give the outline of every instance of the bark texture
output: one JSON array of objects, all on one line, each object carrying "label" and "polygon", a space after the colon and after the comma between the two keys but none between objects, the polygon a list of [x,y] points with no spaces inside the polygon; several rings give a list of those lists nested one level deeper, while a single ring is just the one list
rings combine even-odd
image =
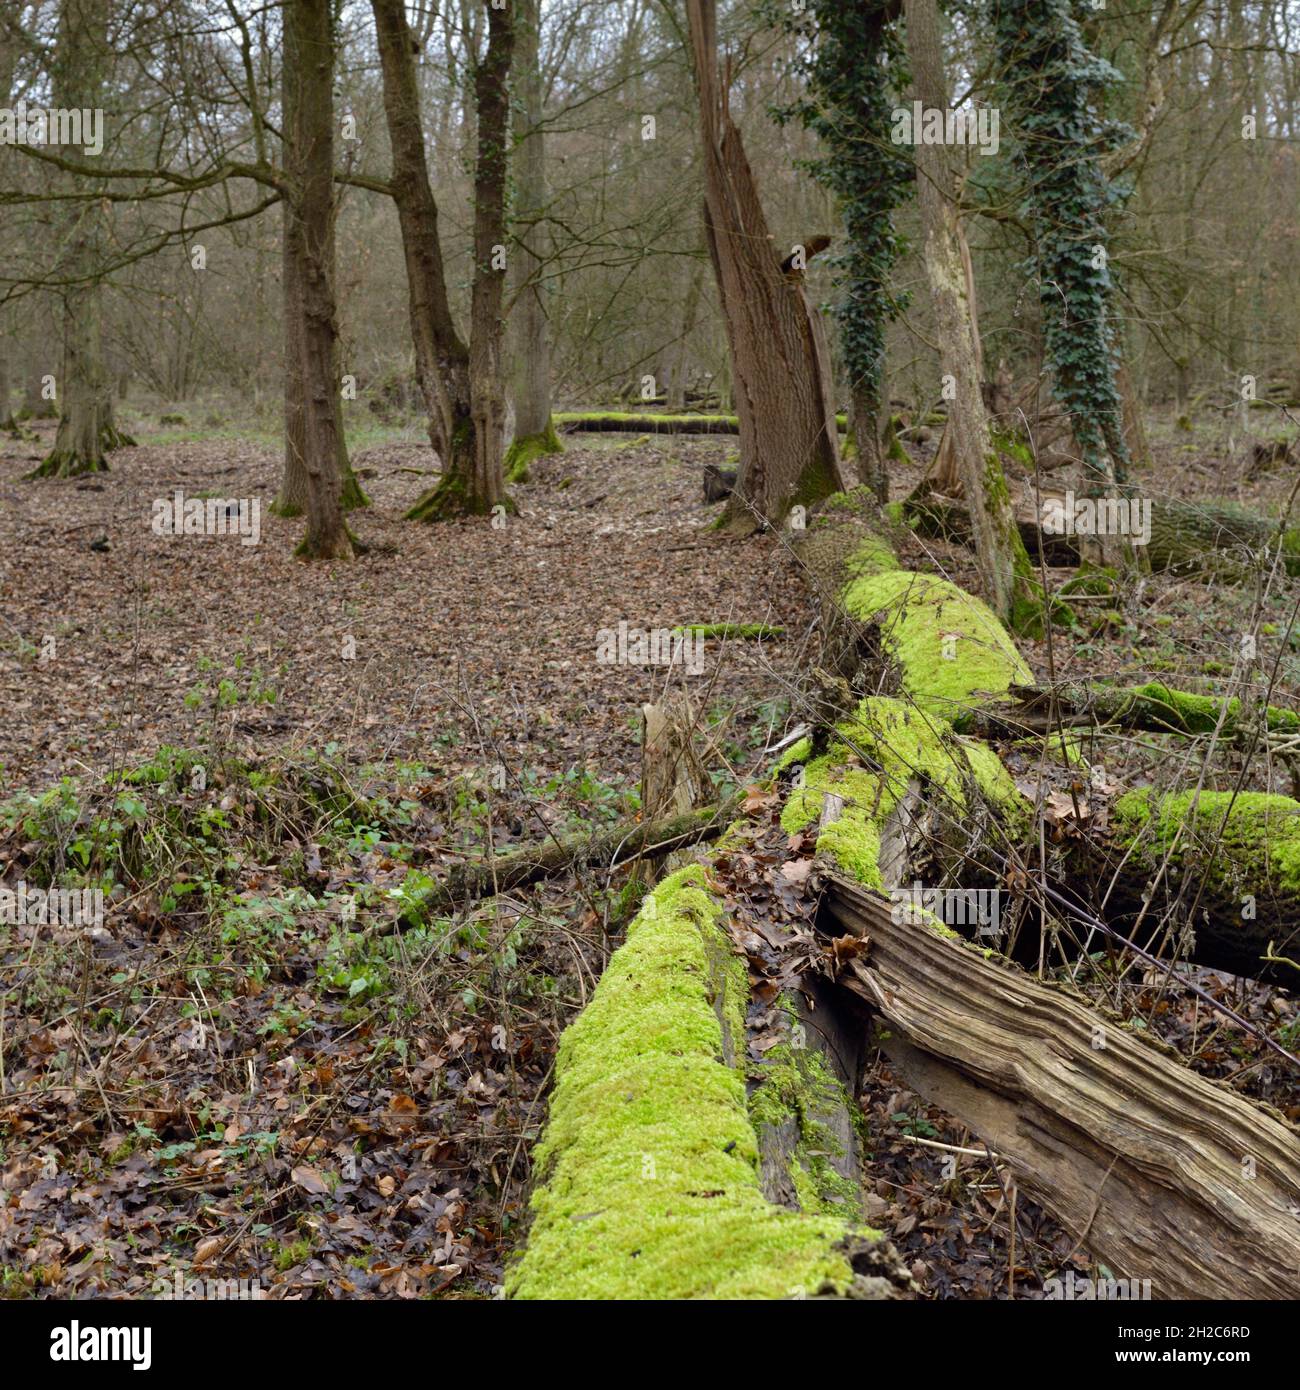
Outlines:
[{"label": "bark texture", "polygon": [[451,313],[438,227],[438,213],[429,178],[415,68],[416,47],[407,23],[403,0],[372,0],[379,42],[385,108],[393,160],[391,189],[398,211],[408,282],[409,312],[419,381],[430,419],[430,440],[444,467],[440,481],[406,513],[409,519],[431,521],[454,516],[490,514],[497,505],[510,506],[503,479],[505,403],[502,367],[508,152],[510,114],[509,78],[513,59],[516,23],[513,8],[487,6],[488,36],[486,51],[474,64],[477,145],[474,187],[474,268],[469,346],[459,335]]},{"label": "bark texture", "polygon": [[284,231],[286,362],[293,365],[286,372],[286,476],[284,503],[288,505],[299,459],[305,482],[306,534],[298,553],[309,559],[348,559],[354,551],[344,517],[341,424],[338,414],[337,325],[334,285],[333,99],[334,37],[331,0],[289,0],[284,9],[283,109],[284,119],[285,212]]},{"label": "bark texture", "polygon": [[[60,404],[59,426],[52,451],[29,476],[73,476],[108,470],[107,452],[133,442],[115,426],[111,383],[103,350],[103,262],[106,213],[97,197],[68,200],[56,273],[62,281],[63,355],[58,387]],[[103,109],[110,56],[108,42],[109,0],[65,0],[61,8],[53,71],[55,106],[70,110]],[[91,192],[75,180],[67,180],[69,192]]]},{"label": "bark texture", "polygon": [[740,430],[741,461],[736,491],[728,505],[727,524],[739,532],[780,523],[794,504],[810,504],[842,488],[829,356],[820,319],[806,297],[801,269],[784,272],[767,224],[755,180],[729,106],[730,64],[718,65],[715,0],[687,0],[688,19],[701,116],[705,189],[705,230],[727,330]]},{"label": "bark texture", "polygon": [[1300,1266],[1295,1257],[1295,1209],[1300,1199],[1300,1148],[1294,1128],[1223,1086],[1205,1080],[1078,999],[941,936],[924,923],[895,922],[888,900],[844,879],[832,881],[829,910],[844,930],[871,941],[866,960],[851,962],[842,980],[876,1010],[894,1033],[884,1048],[910,1084],[929,1100],[969,1126],[1009,1170],[1019,1188],[1054,1213],[1070,1233],[1120,1277],[1149,1281],[1157,1298],[1293,1299],[1300,1295]]},{"label": "bark texture", "polygon": [[[947,146],[917,142],[915,149],[919,206],[924,233],[924,259],[931,292],[945,386],[952,390],[944,439],[970,505],[974,543],[985,597],[998,616],[1018,627],[1030,622],[1038,610],[1027,556],[1015,526],[1008,490],[992,440],[982,394],[982,355],[976,322],[969,254],[960,222]],[[908,51],[916,98],[928,109],[947,110],[948,96],[936,0],[905,0]]]}]

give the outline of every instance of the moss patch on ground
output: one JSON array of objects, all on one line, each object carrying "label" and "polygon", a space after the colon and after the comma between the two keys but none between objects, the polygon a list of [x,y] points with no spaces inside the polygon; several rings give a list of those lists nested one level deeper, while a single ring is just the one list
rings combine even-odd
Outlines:
[{"label": "moss patch on ground", "polygon": [[532,1198],[533,1223],[522,1259],[507,1275],[507,1293],[516,1298],[644,1299],[797,1297],[826,1288],[845,1291],[854,1277],[846,1255],[834,1248],[849,1232],[840,1217],[790,1212],[767,1201],[760,1190],[757,1137],[747,1108],[744,1076],[726,1057],[744,1051],[745,970],[731,953],[719,924],[721,905],[708,889],[702,867],[690,866],[660,883],[629,929],[627,942],[613,956],[589,1004],[561,1041],[547,1131],[536,1155],[541,1180]]},{"label": "moss patch on ground", "polygon": [[673,635],[686,634],[709,638],[740,640],[759,640],[779,638],[785,634],[785,627],[759,623],[749,624],[729,622],[717,622],[705,624],[692,624],[672,629]]}]

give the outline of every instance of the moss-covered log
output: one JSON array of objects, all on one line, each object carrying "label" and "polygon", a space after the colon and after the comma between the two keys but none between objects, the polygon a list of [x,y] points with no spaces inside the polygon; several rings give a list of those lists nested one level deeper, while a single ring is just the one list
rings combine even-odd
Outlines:
[{"label": "moss-covered log", "polygon": [[[825,1162],[827,1152],[852,1155],[841,1124],[854,1108],[842,1074],[781,1044],[745,1088],[743,1036],[745,978],[723,930],[727,906],[703,864],[669,878],[644,905],[588,1007],[562,1040],[527,1249],[507,1282],[514,1296],[620,1297],[886,1295],[907,1285],[886,1242],[853,1222],[854,1167]],[[952,930],[923,907],[848,968],[854,987],[891,1027],[892,1042],[914,1086],[972,1127],[1036,1198],[1123,1277],[1150,1278],[1160,1296],[1295,1296],[1297,1269],[1283,1259],[1300,1193],[1300,1144],[1283,1121],[1193,1073],[1144,1036],[1129,1033],[1073,997],[1041,986]],[[812,834],[842,922],[866,910],[893,924],[890,890],[952,870],[978,876],[983,852],[998,883],[1015,846],[1031,841],[1034,812],[991,746],[967,732],[1013,707],[1029,673],[1012,640],[984,604],[943,579],[904,572],[874,525],[874,503],[855,496],[831,500],[800,545],[823,600],[833,641],[815,730],[782,758],[783,828]],[[1158,829],[1179,813],[1175,800],[1150,794],[1150,810]],[[1253,843],[1237,863],[1259,866]],[[1145,882],[1148,862],[1134,854],[1135,870]],[[1111,1051],[1091,1058],[1099,1036]],[[1292,872],[1288,850],[1275,868]],[[825,1001],[819,1013],[846,1017]]]},{"label": "moss-covered log", "polygon": [[[1230,574],[1242,572],[1266,552],[1281,555],[1288,575],[1300,576],[1300,524],[1294,523],[1280,530],[1278,522],[1228,502],[1211,501],[1194,503],[1155,497],[1150,500],[1149,538],[1139,546],[1153,570],[1221,571]],[[1041,551],[1051,564],[1076,563],[1080,558],[1080,535],[1053,529],[1066,499],[1060,488],[1042,488],[1036,507],[1032,484],[1022,484],[1013,492],[1017,525],[1029,554],[1037,556]],[[934,493],[908,501],[907,514],[923,532],[959,539],[970,537],[969,511],[964,502]]]},{"label": "moss-covered log", "polygon": [[1274,734],[1300,734],[1300,713],[1273,705],[1254,711],[1237,697],[1225,698],[1174,688],[1158,680],[1135,686],[1115,686],[1096,683],[1066,683],[1053,688],[1012,688],[1017,703],[1003,711],[1000,718],[984,717],[984,723],[1013,733],[1045,732],[1058,726],[1073,727],[1110,724],[1125,728],[1195,737],[1217,733],[1228,742],[1252,738],[1259,729]]},{"label": "moss-covered log", "polygon": [[1122,795],[1112,807],[1108,852],[1098,860],[1097,873],[1104,876],[1110,864],[1121,864],[1108,904],[1108,915],[1119,925],[1144,921],[1146,943],[1158,944],[1167,915],[1176,925],[1173,944],[1181,956],[1249,977],[1273,974],[1264,962],[1267,956],[1300,954],[1300,802],[1283,795],[1205,791],[1161,795],[1147,788]]},{"label": "moss-covered log", "polygon": [[546,1135],[535,1156],[540,1179],[532,1197],[533,1222],[522,1260],[507,1274],[506,1293],[515,1298],[653,1299],[798,1298],[822,1295],[888,1297],[909,1281],[881,1234],[824,1211],[794,1211],[768,1200],[762,1190],[759,1140],[747,1097],[744,1058],[747,975],[720,923],[724,909],[701,866],[691,866],[666,879],[649,897],[605,971],[591,1002],[561,1040]]}]

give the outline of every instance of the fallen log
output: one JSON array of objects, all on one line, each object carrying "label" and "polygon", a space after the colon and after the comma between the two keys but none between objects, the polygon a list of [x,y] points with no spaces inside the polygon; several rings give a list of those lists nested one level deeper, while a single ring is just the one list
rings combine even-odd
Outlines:
[{"label": "fallen log", "polygon": [[742,798],[736,797],[721,805],[699,807],[649,823],[626,822],[594,835],[572,835],[534,843],[491,860],[463,862],[450,869],[443,879],[427,888],[407,902],[398,924],[407,929],[465,902],[505,892],[581,867],[617,864],[650,855],[665,855],[720,836],[735,816]]},{"label": "fallen log", "polygon": [[605,971],[589,1005],[561,1038],[545,1136],[533,1157],[540,1177],[531,1199],[533,1219],[523,1257],[506,1275],[506,1293],[511,1298],[681,1299],[690,1298],[892,1297],[910,1286],[910,1278],[881,1233],[856,1227],[841,1214],[790,1210],[764,1196],[758,1135],[745,1092],[746,973],[719,924],[724,908],[698,864],[668,877],[649,897]]},{"label": "fallen log", "polygon": [[[815,840],[817,861],[833,878],[829,911],[869,923],[867,957],[832,951],[833,973],[886,1022],[898,1063],[919,1092],[966,1122],[1031,1193],[1117,1274],[1151,1282],[1158,1296],[1293,1297],[1300,1291],[1294,1222],[1300,1213],[1300,1141],[1281,1117],[1197,1076],[1161,1047],[1069,994],[1040,984],[923,911],[905,933],[893,930],[898,889],[915,881],[979,883],[984,852],[1000,874],[1035,837],[1033,808],[988,743],[960,732],[1013,709],[1029,672],[1010,637],[983,604],[940,576],[905,573],[872,524],[874,504],[862,495],[833,499],[809,527],[799,549],[827,606],[828,657],[843,674],[824,679],[815,730],[782,758],[783,829]],[[715,983],[725,901],[711,885],[706,859],[643,908],[592,1004],[566,1033],[532,1204],[535,1224],[509,1290],[516,1296],[717,1296],[846,1295],[864,1278],[882,1295],[906,1290],[886,1242],[865,1234],[876,1269],[868,1276],[847,1253],[863,1238],[842,1188],[834,1210],[782,1114],[757,1103],[767,1078],[753,1074],[751,1094],[727,1081],[728,1104],[714,1103],[713,1087],[743,1025],[742,982],[733,968]],[[797,1089],[784,1113],[834,1116],[838,1078],[797,1058],[780,1085]],[[673,1184],[663,1191],[636,1179],[638,1156],[673,1155]],[[1149,812],[1158,826],[1178,811],[1173,798],[1150,792]],[[697,1030],[702,999],[731,1021]],[[716,1222],[698,1205],[701,1192],[719,1200]],[[701,891],[688,910],[674,897],[686,885]],[[713,1169],[719,1154],[745,1156],[742,1166]]]},{"label": "fallen log", "polygon": [[1254,712],[1237,697],[1226,698],[1180,690],[1158,680],[1138,686],[1111,686],[1098,683],[1064,683],[1053,688],[1013,687],[1010,692],[1019,702],[996,719],[985,719],[985,728],[994,724],[1011,733],[1046,732],[1058,726],[1072,728],[1107,724],[1149,732],[1198,736],[1217,733],[1227,741],[1253,737],[1259,728],[1274,734],[1300,733],[1300,713],[1271,704]]},{"label": "fallen log", "polygon": [[[634,413],[613,411],[560,412],[552,416],[556,427],[566,433],[588,432],[649,434],[680,433],[711,435],[739,435],[739,418],[733,415],[705,414]],[[839,415],[836,419],[838,431],[847,431],[847,416]]]},{"label": "fallen log", "polygon": [[[1141,547],[1153,570],[1246,570],[1263,552],[1280,553],[1288,575],[1300,576],[1300,525],[1290,525],[1279,534],[1279,522],[1225,502],[1194,503],[1162,498],[1149,499],[1149,539]],[[1059,530],[1068,494],[1057,485],[1039,490],[1037,505],[1032,481],[1011,484],[1016,523],[1028,552],[1054,564],[1078,563],[1080,535]],[[905,512],[921,532],[965,541],[970,535],[969,512],[965,502],[933,490],[925,495],[914,494],[905,505]]]},{"label": "fallen log", "polygon": [[970,1127],[1012,1173],[1020,1189],[1052,1211],[1072,1235],[1120,1276],[1149,1282],[1160,1298],[1294,1298],[1300,1295],[1297,1225],[1300,1214],[1300,1146],[1294,1129],[1224,1086],[1200,1077],[1135,1033],[1060,988],[1052,988],[898,913],[888,899],[841,876],[832,876],[824,902],[841,929],[870,942],[866,957],[850,960],[841,981],[877,1011],[893,1032],[883,1048],[915,1090]]}]

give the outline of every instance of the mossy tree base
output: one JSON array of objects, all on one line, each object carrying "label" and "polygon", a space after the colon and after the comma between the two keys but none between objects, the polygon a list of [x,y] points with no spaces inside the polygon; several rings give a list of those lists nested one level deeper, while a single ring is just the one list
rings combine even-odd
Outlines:
[{"label": "mossy tree base", "polygon": [[505,455],[504,464],[505,482],[512,484],[527,484],[530,480],[531,464],[541,457],[563,453],[564,447],[556,432],[554,419],[550,419],[544,431],[530,435],[518,437],[511,443]]},{"label": "mossy tree base", "polygon": [[39,465],[24,476],[28,479],[53,478],[68,478],[110,471],[107,459],[101,454],[90,456],[72,452],[55,451],[50,453]]},{"label": "mossy tree base", "polygon": [[508,494],[503,493],[494,501],[474,497],[463,479],[454,472],[446,475],[407,511],[403,519],[427,523],[493,515],[497,506],[502,507],[507,515],[517,515],[518,507]]},{"label": "mossy tree base", "polygon": [[[371,499],[366,495],[354,473],[349,467],[344,476],[342,486],[341,505],[344,512],[372,506]],[[287,513],[277,513],[283,516]]]}]

